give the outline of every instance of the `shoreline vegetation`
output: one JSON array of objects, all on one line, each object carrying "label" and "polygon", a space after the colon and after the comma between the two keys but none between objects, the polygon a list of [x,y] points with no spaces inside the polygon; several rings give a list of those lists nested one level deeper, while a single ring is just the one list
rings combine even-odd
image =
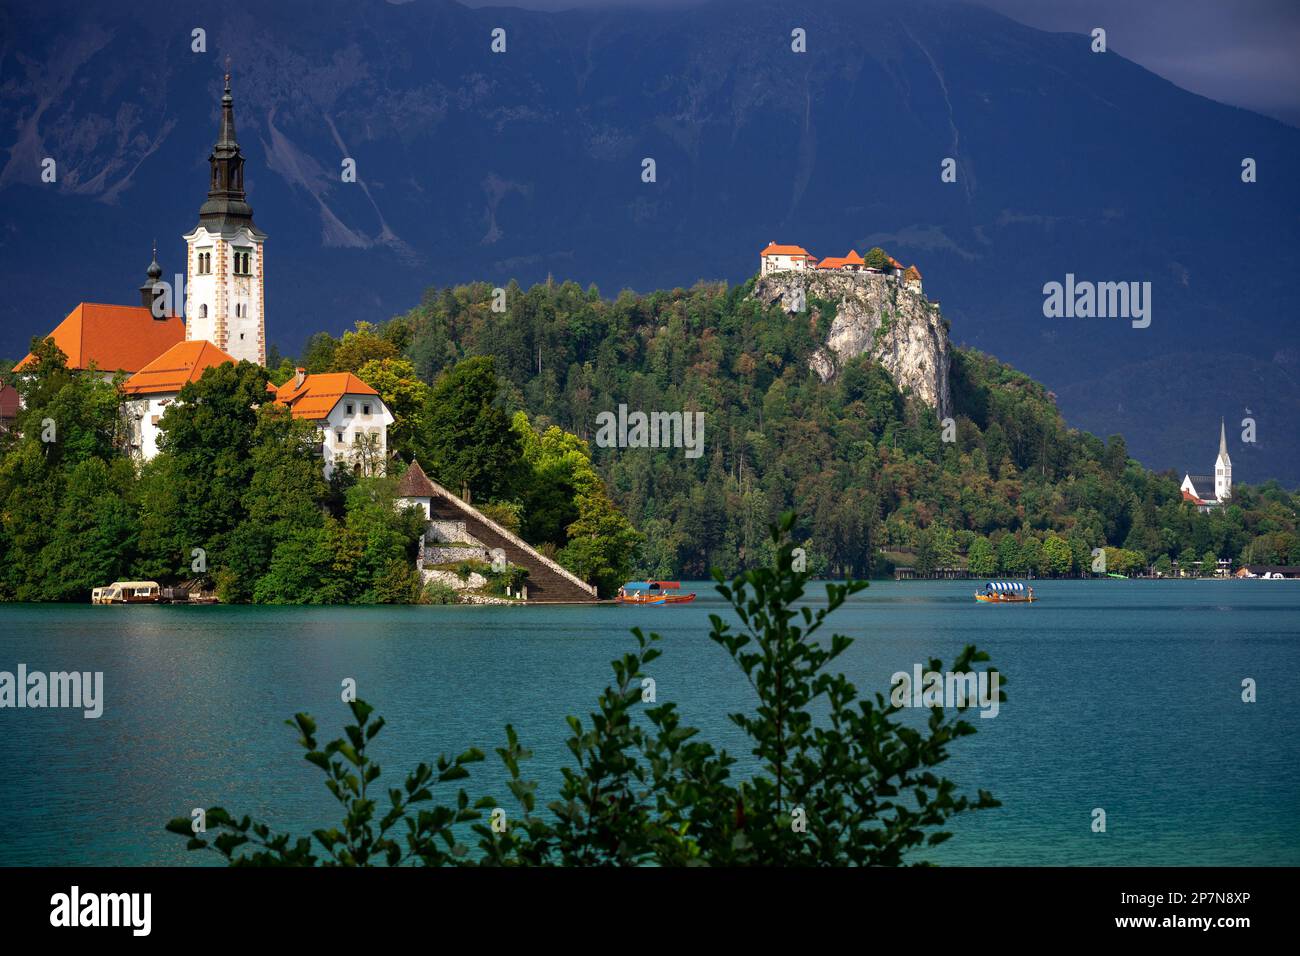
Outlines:
[{"label": "shoreline vegetation", "polygon": [[[345,699],[355,722],[344,727],[344,736],[321,745],[314,718],[302,712],[286,723],[298,733],[305,760],[324,773],[327,787],[342,809],[342,823],[303,835],[273,832],[270,825],[216,806],[169,821],[166,830],[185,839],[188,850],[213,852],[231,866],[900,866],[952,837],[946,823],[959,814],[1001,806],[988,791],[959,795],[956,783],[937,774],[954,742],[977,731],[964,716],[975,700],[933,707],[920,728],[895,720],[904,705],[893,695],[861,695],[849,679],[827,667],[853,643],[847,636],[819,634],[826,619],[867,582],[829,583],[826,608],[796,609],[810,576],[795,569],[792,512],[771,528],[774,565],[746,571],[729,582],[716,571],[717,592],[731,604],[739,628],[713,614],[709,639],[727,651],[757,694],[754,710],[730,715],[760,767],[752,776],[732,776],[737,758],[702,738],[672,703],[657,704],[647,666],[660,656],[659,636],[632,629],[638,647],[611,662],[615,680],[603,689],[589,718],[567,717],[572,763],[562,769],[557,798],[538,808],[538,781],[524,775],[531,754],[510,724],[496,753],[509,774],[509,801],[471,794],[464,782],[486,755],[477,747],[421,765],[380,796],[382,770],[369,749],[385,722],[368,702]],[[967,645],[948,671],[1007,683],[995,670],[974,671],[989,656]],[[997,689],[994,706],[1006,701],[1005,691]],[[940,660],[931,659],[929,671],[943,671]]]},{"label": "shoreline vegetation", "polygon": [[[447,600],[445,590],[426,588],[414,566],[422,529],[417,516],[393,507],[393,488],[406,463],[417,459],[437,481],[607,597],[629,579],[702,579],[715,567],[729,576],[773,561],[766,529],[783,511],[799,512],[796,534],[810,573],[825,579],[891,577],[905,552],[918,573],[963,566],[977,577],[1072,577],[1091,572],[1095,549],[1105,549],[1107,573],[1210,571],[1219,564],[1300,564],[1296,493],[1273,482],[1235,485],[1230,503],[1205,514],[1181,499],[1177,475],[1151,472],[1129,458],[1122,436],[1100,439],[1065,425],[1050,391],[989,355],[958,347],[951,354],[952,442],[932,409],[898,388],[884,368],[865,357],[844,362],[825,383],[809,368],[835,306],[818,302],[794,316],[751,299],[752,280],[736,287],[715,283],[607,299],[572,282],[506,286],[502,297],[487,282],[429,290],[417,308],[380,324],[361,322],[340,337],[317,332],[296,362],[271,349],[267,369],[248,363],[211,368],[163,414],[162,452],[143,467],[125,454],[117,384],[70,370],[52,340],[34,340],[35,369],[20,376],[0,367],[23,401],[14,426],[0,433],[0,601],[85,601],[93,589],[121,579],[197,585],[229,603],[376,604]],[[327,484],[309,427],[265,400],[265,385],[287,381],[298,364],[311,373],[348,370],[376,389],[394,415],[386,476],[356,479],[341,468]],[[702,454],[687,457],[680,448],[605,448],[594,440],[598,415],[623,406],[647,412],[704,414]]]}]

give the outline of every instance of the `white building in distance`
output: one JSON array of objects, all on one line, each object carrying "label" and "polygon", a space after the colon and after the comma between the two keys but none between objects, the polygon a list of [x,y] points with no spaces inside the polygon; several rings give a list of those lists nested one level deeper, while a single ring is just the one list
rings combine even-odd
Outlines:
[{"label": "white building in distance", "polygon": [[1183,499],[1194,503],[1200,511],[1206,511],[1226,503],[1231,496],[1232,478],[1232,464],[1227,450],[1225,425],[1221,419],[1220,445],[1213,476],[1197,476],[1185,474],[1181,487]]}]

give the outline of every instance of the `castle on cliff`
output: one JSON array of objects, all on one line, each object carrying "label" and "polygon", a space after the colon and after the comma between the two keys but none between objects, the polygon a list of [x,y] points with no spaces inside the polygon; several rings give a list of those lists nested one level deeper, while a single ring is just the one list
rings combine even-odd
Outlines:
[{"label": "castle on cliff", "polygon": [[922,275],[914,264],[906,268],[891,256],[885,256],[874,264],[870,264],[855,250],[850,250],[846,256],[819,259],[801,246],[779,244],[773,241],[760,252],[760,275],[764,276],[779,272],[828,272],[884,275],[894,278],[907,288],[918,293],[922,292]]}]

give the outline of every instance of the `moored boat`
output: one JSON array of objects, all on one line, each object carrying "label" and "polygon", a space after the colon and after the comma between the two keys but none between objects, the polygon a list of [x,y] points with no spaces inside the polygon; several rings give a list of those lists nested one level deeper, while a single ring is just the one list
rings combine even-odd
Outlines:
[{"label": "moored boat", "polygon": [[642,582],[629,582],[620,587],[615,599],[619,604],[646,605],[657,606],[688,603],[694,600],[696,596],[693,592],[684,594],[680,592],[680,581],[644,581]]},{"label": "moored boat", "polygon": [[975,601],[983,603],[1032,603],[1036,600],[1033,589],[1020,582],[1007,582],[988,582],[984,591],[975,593]]},{"label": "moored boat", "polygon": [[92,603],[102,605],[115,604],[158,603],[161,596],[159,583],[152,581],[119,581],[105,587],[94,588],[92,592]]}]

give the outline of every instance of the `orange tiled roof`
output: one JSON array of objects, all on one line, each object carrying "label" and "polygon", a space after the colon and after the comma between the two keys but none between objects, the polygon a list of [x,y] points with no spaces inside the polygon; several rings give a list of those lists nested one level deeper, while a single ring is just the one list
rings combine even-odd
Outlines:
[{"label": "orange tiled roof", "polygon": [[289,406],[293,417],[318,421],[326,418],[343,396],[349,394],[379,396],[377,391],[349,372],[306,374],[300,386],[292,378],[274,390],[276,394],[276,401]]},{"label": "orange tiled roof", "polygon": [[762,250],[761,256],[785,256],[815,258],[802,247],[797,245],[780,245],[773,242]]},{"label": "orange tiled roof", "polygon": [[822,260],[817,266],[818,269],[832,269],[841,268],[845,266],[865,266],[865,261],[855,250],[851,250],[847,256],[841,257],[828,257]]},{"label": "orange tiled roof", "polygon": [[123,386],[124,393],[135,395],[143,395],[179,392],[186,383],[198,380],[207,368],[237,360],[207,340],[192,340],[179,342],[127,380]]},{"label": "orange tiled roof", "polygon": [[915,279],[920,280],[922,277],[915,265],[911,265],[904,271],[904,278],[910,279],[914,277]]},{"label": "orange tiled roof", "polygon": [[[48,335],[68,357],[68,367],[82,370],[93,364],[102,371],[113,372],[120,370],[135,374],[185,337],[183,321],[176,315],[157,320],[147,307],[81,303]],[[14,368],[19,371],[34,359],[29,352]]]}]

